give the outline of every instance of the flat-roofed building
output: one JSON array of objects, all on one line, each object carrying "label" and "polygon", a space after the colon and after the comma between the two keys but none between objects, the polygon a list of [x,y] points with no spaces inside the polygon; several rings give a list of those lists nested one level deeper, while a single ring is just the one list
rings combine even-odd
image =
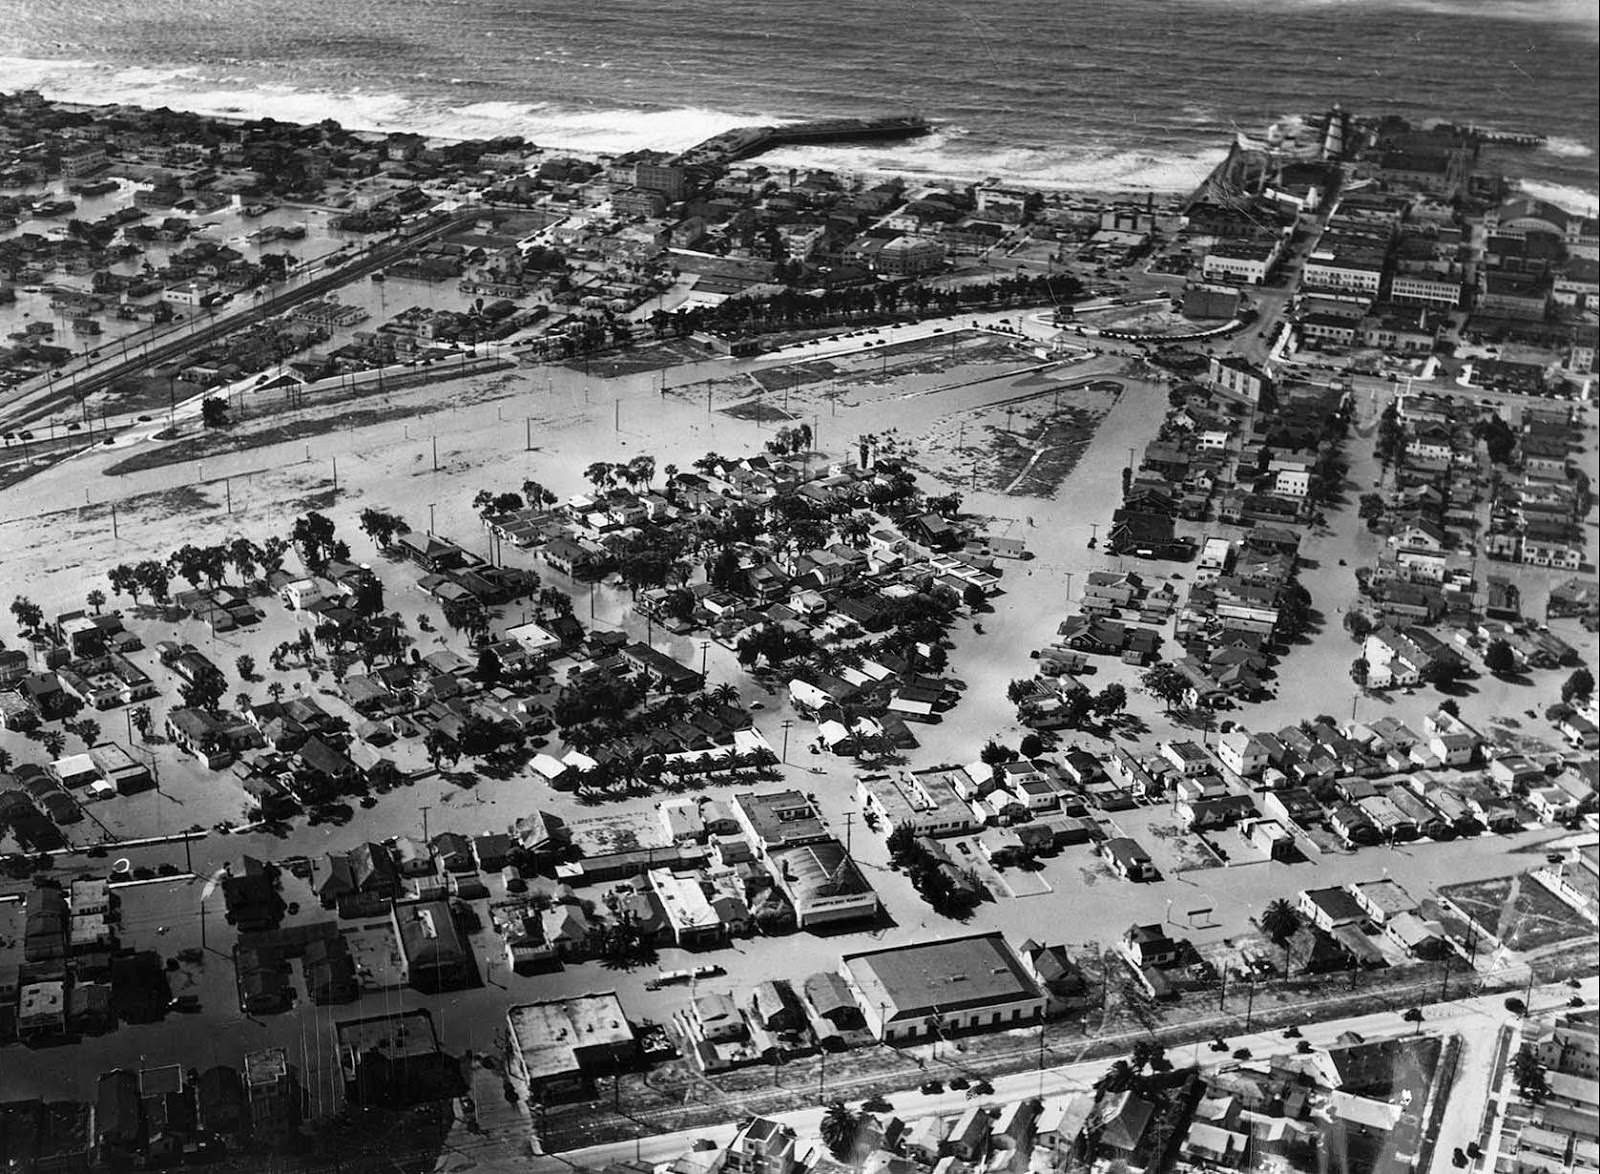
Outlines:
[{"label": "flat-roofed building", "polygon": [[513,1080],[523,1086],[529,1099],[541,1101],[579,1097],[588,1091],[594,1074],[616,1071],[632,1062],[638,1054],[638,1042],[615,991],[513,1006],[506,1015],[509,1034],[508,1071]]},{"label": "flat-roofed building", "polygon": [[954,772],[937,767],[899,775],[871,774],[858,778],[857,797],[864,811],[873,812],[886,826],[887,833],[905,825],[918,835],[941,836],[966,834],[977,831],[980,826],[969,804],[955,791]]},{"label": "flat-roofed building", "polygon": [[736,816],[758,850],[807,843],[829,838],[827,827],[810,799],[801,792],[791,791],[741,794],[734,797]]},{"label": "flat-roofed building", "polygon": [[1045,1010],[1045,992],[1001,934],[993,932],[853,954],[843,957],[841,971],[856,997],[869,1030],[880,1042],[909,1041],[926,1035],[1014,1024],[1039,1018]]},{"label": "flat-roofed building", "polygon": [[1386,878],[1372,881],[1354,883],[1348,887],[1357,903],[1373,922],[1381,926],[1390,919],[1404,913],[1415,912],[1419,905],[1402,886],[1393,880]]},{"label": "flat-roofed building", "polygon": [[652,889],[660,903],[675,943],[684,947],[714,943],[725,936],[726,929],[697,875],[663,868],[650,870],[647,875]]}]

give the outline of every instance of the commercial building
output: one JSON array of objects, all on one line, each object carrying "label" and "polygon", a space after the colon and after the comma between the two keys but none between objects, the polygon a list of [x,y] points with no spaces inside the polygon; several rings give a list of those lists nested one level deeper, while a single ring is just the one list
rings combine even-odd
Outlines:
[{"label": "commercial building", "polygon": [[1356,292],[1376,296],[1382,284],[1384,266],[1382,254],[1374,252],[1359,252],[1337,253],[1326,251],[1318,251],[1311,254],[1303,268],[1302,285],[1308,289],[1326,289]]},{"label": "commercial building", "polygon": [[776,884],[793,907],[798,928],[806,928],[876,917],[880,908],[879,898],[840,842],[830,837],[824,840],[768,851],[766,858]]},{"label": "commercial building", "polygon": [[1264,284],[1282,256],[1283,244],[1281,237],[1265,241],[1244,241],[1220,243],[1207,253],[1202,263],[1202,277],[1207,281],[1230,281],[1245,284]]},{"label": "commercial building", "polygon": [[870,813],[886,825],[886,833],[905,826],[918,835],[941,836],[966,834],[977,831],[980,826],[969,805],[956,791],[954,778],[959,772],[932,768],[896,776],[881,774],[864,775],[858,780],[857,796],[864,812]]},{"label": "commercial building", "polygon": [[595,1074],[618,1071],[638,1057],[637,1039],[614,991],[513,1006],[506,1015],[510,1044],[506,1063],[512,1080],[523,1086],[530,1100],[547,1101],[583,1096]]},{"label": "commercial building", "polygon": [[855,995],[869,1030],[880,1042],[909,1041],[925,1036],[1032,1021],[1043,1015],[1047,996],[1001,933],[992,932],[848,955],[842,959],[841,972]]}]

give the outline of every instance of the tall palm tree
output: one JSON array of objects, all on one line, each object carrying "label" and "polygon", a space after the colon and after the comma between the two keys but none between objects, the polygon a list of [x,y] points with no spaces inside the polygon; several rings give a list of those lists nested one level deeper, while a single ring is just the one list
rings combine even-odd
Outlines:
[{"label": "tall palm tree", "polygon": [[1272,901],[1265,909],[1260,923],[1262,930],[1276,942],[1280,943],[1285,939],[1291,937],[1299,927],[1300,921],[1299,915],[1290,902],[1282,897]]},{"label": "tall palm tree", "polygon": [[1285,956],[1284,971],[1286,978],[1290,976],[1290,953],[1294,936],[1300,925],[1300,915],[1286,899],[1280,898],[1271,902],[1264,911],[1260,923],[1262,929],[1272,940],[1283,948]]},{"label": "tall palm tree", "polygon": [[821,1121],[819,1129],[820,1138],[836,1158],[842,1158],[848,1153],[854,1142],[859,1122],[858,1115],[841,1101],[836,1100],[830,1104]]}]

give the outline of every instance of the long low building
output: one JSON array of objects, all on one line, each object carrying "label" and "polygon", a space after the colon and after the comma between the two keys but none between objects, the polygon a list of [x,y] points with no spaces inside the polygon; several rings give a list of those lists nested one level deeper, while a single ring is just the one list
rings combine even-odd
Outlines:
[{"label": "long low building", "polygon": [[998,1028],[1041,1018],[1045,1010],[1046,994],[1001,933],[992,932],[847,955],[842,959],[841,972],[856,997],[869,1030],[879,1041],[894,1042],[981,1028]]}]

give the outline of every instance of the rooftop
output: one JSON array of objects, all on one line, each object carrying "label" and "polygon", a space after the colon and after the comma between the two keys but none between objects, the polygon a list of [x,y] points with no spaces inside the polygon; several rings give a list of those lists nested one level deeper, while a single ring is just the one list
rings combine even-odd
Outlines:
[{"label": "rooftop", "polygon": [[336,1025],[339,1045],[360,1055],[375,1050],[392,1059],[433,1054],[439,1050],[438,1039],[429,1013],[423,1009],[341,1022]]},{"label": "rooftop", "polygon": [[1042,993],[1002,934],[992,932],[845,956],[843,966],[867,1004],[893,1008],[886,1021],[921,1017],[936,1011],[947,1012],[1041,998]]},{"label": "rooftop", "polygon": [[609,992],[514,1006],[508,1011],[508,1023],[530,1081],[569,1074],[581,1068],[579,1052],[588,1048],[629,1044],[635,1038],[616,993]]}]

